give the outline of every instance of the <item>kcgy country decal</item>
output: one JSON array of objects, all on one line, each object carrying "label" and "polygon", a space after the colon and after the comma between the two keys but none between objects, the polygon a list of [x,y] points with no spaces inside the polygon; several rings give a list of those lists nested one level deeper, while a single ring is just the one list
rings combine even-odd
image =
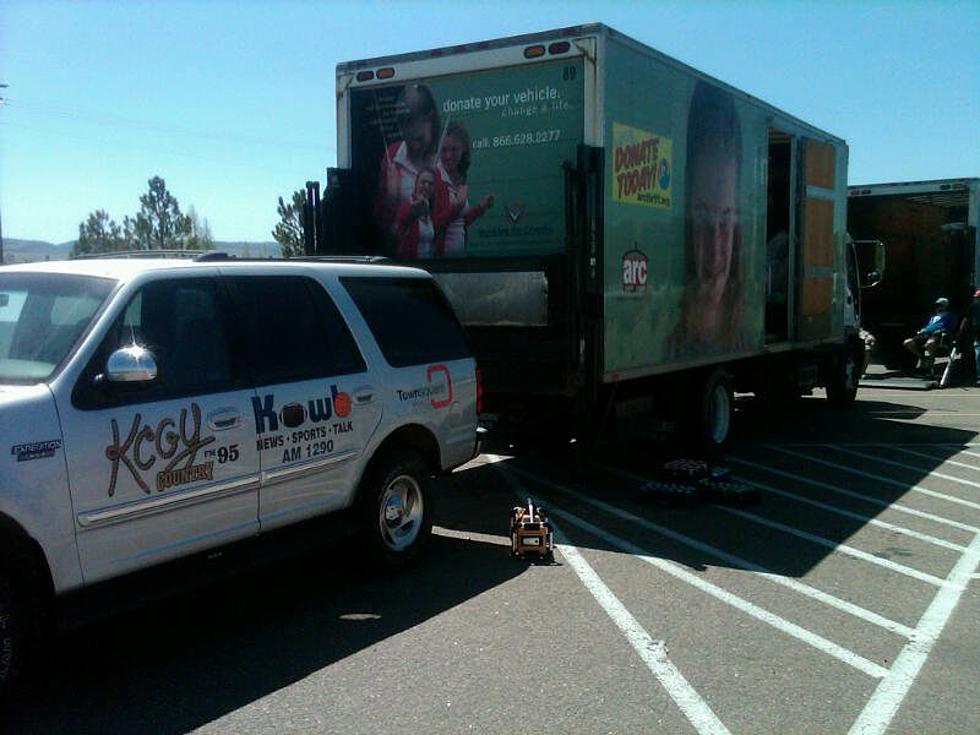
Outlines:
[{"label": "kcgy country decal", "polygon": [[439,409],[450,405],[453,401],[453,389],[450,371],[444,364],[429,365],[426,370],[426,377],[427,385],[409,390],[395,389],[399,400],[403,402],[410,402],[414,405],[423,405],[427,399],[433,408]]},{"label": "kcgy country decal", "polygon": [[[334,437],[353,432],[353,421],[347,417],[351,414],[352,404],[350,395],[331,384],[327,395],[310,399],[303,403],[294,401],[279,406],[273,393],[252,398],[257,438],[256,446],[259,451],[283,450],[281,461],[287,463],[328,454],[334,451]],[[293,431],[280,431],[287,428]]]},{"label": "kcgy country decal", "polygon": [[[158,460],[167,462],[155,476],[155,487],[158,492],[190,483],[213,479],[214,460],[196,463],[197,455],[203,448],[216,440],[214,436],[201,437],[201,409],[195,402],[189,408],[182,408],[177,421],[168,416],[162,419],[153,426],[144,422],[139,412],[134,416],[125,439],[121,441],[119,425],[115,419],[111,420],[112,443],[105,448],[105,455],[112,465],[108,491],[110,497],[114,496],[120,467],[126,469],[144,493],[150,494],[151,490],[144,477],[156,464]],[[237,445],[225,447],[219,462],[236,461],[239,454]]]}]

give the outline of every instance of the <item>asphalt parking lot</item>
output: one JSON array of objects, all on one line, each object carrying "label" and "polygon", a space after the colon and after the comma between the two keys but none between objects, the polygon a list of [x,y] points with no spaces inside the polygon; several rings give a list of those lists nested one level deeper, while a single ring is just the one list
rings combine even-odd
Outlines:
[{"label": "asphalt parking lot", "polygon": [[[593,457],[493,448],[437,485],[437,528],[425,563],[397,577],[367,577],[336,544],[290,562],[218,584],[67,634],[4,718],[4,732],[476,733],[974,733],[980,704],[980,586],[980,388],[939,391],[862,390],[852,412],[833,411],[818,395],[777,411],[763,410],[750,398],[738,400],[737,442],[726,463],[737,482],[758,492],[757,504],[664,503],[643,491],[666,457],[638,438],[612,440]],[[547,506],[557,527],[555,561],[550,564],[510,559],[507,526],[509,508],[530,495]]]}]

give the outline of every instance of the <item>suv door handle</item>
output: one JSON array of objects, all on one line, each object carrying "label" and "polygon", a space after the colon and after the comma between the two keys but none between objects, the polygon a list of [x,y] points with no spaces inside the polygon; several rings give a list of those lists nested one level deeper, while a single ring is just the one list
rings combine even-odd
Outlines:
[{"label": "suv door handle", "polygon": [[209,428],[215,431],[225,430],[237,427],[241,422],[241,414],[237,409],[231,408],[221,408],[211,412],[208,416],[208,424]]},{"label": "suv door handle", "polygon": [[374,389],[369,387],[365,387],[357,390],[354,394],[354,400],[357,405],[364,405],[369,403],[373,400],[374,394]]}]

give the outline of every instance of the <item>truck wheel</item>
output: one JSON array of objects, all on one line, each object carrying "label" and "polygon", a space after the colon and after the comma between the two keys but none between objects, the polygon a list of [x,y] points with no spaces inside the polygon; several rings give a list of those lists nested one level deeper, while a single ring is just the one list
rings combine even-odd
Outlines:
[{"label": "truck wheel", "polygon": [[26,608],[16,588],[8,577],[0,573],[0,701],[6,695],[14,678],[24,667],[28,642]]},{"label": "truck wheel", "polygon": [[427,491],[427,484],[430,473],[423,461],[413,452],[401,450],[382,456],[365,479],[360,500],[359,514],[364,525],[363,546],[372,565],[384,571],[396,571],[406,567],[416,560],[430,537],[433,519],[431,498]]},{"label": "truck wheel", "polygon": [[720,367],[707,372],[700,386],[692,430],[695,448],[710,460],[718,459],[730,443],[733,415],[734,398],[731,375]]},{"label": "truck wheel", "polygon": [[831,404],[840,407],[847,407],[854,403],[861,375],[863,360],[857,351],[857,347],[850,345],[836,359],[832,374],[826,385],[827,397]]}]

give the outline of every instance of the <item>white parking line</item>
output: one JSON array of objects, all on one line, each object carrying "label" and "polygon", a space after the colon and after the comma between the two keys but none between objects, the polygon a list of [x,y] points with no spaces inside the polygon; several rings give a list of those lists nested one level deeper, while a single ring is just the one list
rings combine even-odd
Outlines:
[{"label": "white parking line", "polygon": [[[652,555],[642,548],[551,504],[548,511],[587,532],[655,567],[689,584],[760,621],[765,623],[873,677],[880,678],[887,674],[887,669],[817,634],[807,630],[691,573],[677,564]],[[503,471],[511,471],[509,467]]]},{"label": "white parking line", "polygon": [[980,453],[973,452],[967,451],[963,451],[958,454],[960,455],[978,458],[980,458]]},{"label": "white parking line", "polygon": [[[654,640],[606,585],[573,545],[569,544],[563,533],[553,523],[553,530],[559,551],[591,594],[628,640],[630,644],[694,727],[700,735],[731,735],[729,731],[669,659],[664,642]],[[523,501],[526,495],[510,473],[495,467]],[[488,455],[494,463],[502,459],[494,455]]]},{"label": "white parking line", "polygon": [[969,581],[980,565],[980,534],[974,539],[946,579],[948,584],[939,591],[919,621],[913,639],[905,645],[887,675],[879,684],[871,698],[850,730],[850,735],[876,735],[886,731],[949,619]]},{"label": "white parking line", "polygon": [[731,458],[728,462],[743,465],[801,482],[887,509],[893,510],[969,532],[976,533],[980,532],[980,528],[930,513],[912,508],[898,503],[894,503],[836,486],[804,476],[788,472],[745,460]]},{"label": "white parking line", "polygon": [[[833,445],[826,445],[844,453],[863,458],[873,460],[877,462],[917,472],[918,473],[925,471],[929,472],[928,476],[942,479],[976,488],[980,488],[980,483],[949,475],[935,471],[930,471],[921,467],[861,452],[841,447],[833,447]],[[979,509],[980,505],[971,503]]]},{"label": "white parking line", "polygon": [[[734,566],[758,573],[763,578],[786,587],[806,596],[907,638],[913,633],[911,628],[854,604],[841,599],[792,578],[777,574],[765,566],[713,546],[628,512],[622,509],[566,487],[555,484],[519,469],[512,467],[512,471],[554,488],[579,500],[656,533],[709,554]],[[632,474],[618,469],[603,466],[606,471],[627,476],[636,479]]]},{"label": "white parking line", "polygon": [[[960,462],[947,458],[916,451],[904,447],[885,445],[878,445],[878,446],[896,451],[900,451],[907,454],[941,462],[941,463],[964,468],[980,473],[980,466],[973,465],[966,463]],[[969,453],[960,453],[963,454],[971,454]]]},{"label": "white parking line", "polygon": [[555,526],[554,533],[558,539],[557,548],[599,604],[626,637],[630,644],[698,732],[705,735],[729,733],[729,731],[671,661],[668,657],[665,644],[652,638],[602,581],[574,546],[568,544],[560,530]]},{"label": "white parking line", "polygon": [[[811,462],[868,478],[881,483],[901,488],[907,491],[913,491],[949,502],[980,510],[980,505],[963,499],[930,490],[922,487],[872,473],[846,465],[816,458],[804,453],[772,446],[772,449],[786,454],[803,458]],[[871,455],[864,455],[839,447],[834,447],[839,451],[854,454],[878,461],[883,461]]]},{"label": "white parking line", "polygon": [[725,506],[719,504],[718,510],[764,525],[855,558],[930,584],[934,586],[942,586],[946,581],[935,576],[895,562],[879,557],[846,544],[841,543],[771,520],[750,512]]},{"label": "white parking line", "polygon": [[737,476],[736,480],[769,493],[781,496],[796,502],[812,506],[833,514],[859,521],[864,524],[872,525],[934,545],[954,551],[961,552],[965,551],[965,546],[896,525],[866,514],[862,514],[847,510],[759,482]]}]

